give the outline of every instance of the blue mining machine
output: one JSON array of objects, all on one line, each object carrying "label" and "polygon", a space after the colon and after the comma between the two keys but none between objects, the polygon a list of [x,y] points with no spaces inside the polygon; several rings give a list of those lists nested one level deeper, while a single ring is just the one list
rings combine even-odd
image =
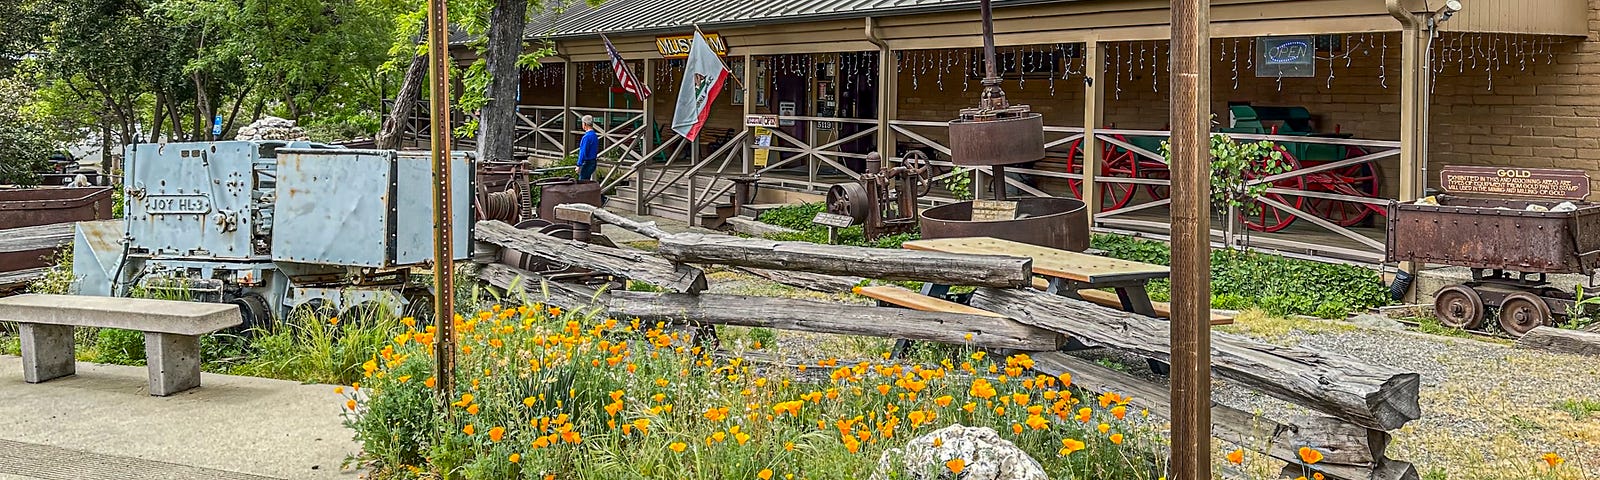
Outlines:
[{"label": "blue mining machine", "polygon": [[[433,257],[432,162],[427,152],[349,149],[305,142],[225,141],[200,143],[143,144],[126,147],[125,219],[79,223],[75,234],[73,267],[78,294],[126,297],[130,292],[174,290],[193,300],[238,304],[248,327],[261,326],[296,309],[309,309],[322,315],[337,314],[359,308],[386,308],[396,312],[431,311],[430,278],[414,279],[410,269],[430,265]],[[453,257],[459,260],[471,255],[473,159],[466,151],[452,155]]]}]

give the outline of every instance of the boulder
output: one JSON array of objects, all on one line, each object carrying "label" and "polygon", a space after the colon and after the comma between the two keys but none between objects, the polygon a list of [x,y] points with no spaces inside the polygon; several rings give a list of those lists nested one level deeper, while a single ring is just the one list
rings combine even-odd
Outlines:
[{"label": "boulder", "polygon": [[246,126],[239,128],[236,140],[286,140],[295,141],[310,140],[303,128],[296,126],[294,121],[277,117],[268,116],[257,120]]},{"label": "boulder", "polygon": [[959,478],[963,480],[1048,480],[1048,476],[1038,462],[1012,443],[1002,438],[995,430],[985,427],[968,427],[957,424],[914,438],[904,448],[893,448],[883,452],[871,480],[886,480],[890,478],[928,480],[955,478],[946,467],[946,462],[959,458],[966,464]]}]

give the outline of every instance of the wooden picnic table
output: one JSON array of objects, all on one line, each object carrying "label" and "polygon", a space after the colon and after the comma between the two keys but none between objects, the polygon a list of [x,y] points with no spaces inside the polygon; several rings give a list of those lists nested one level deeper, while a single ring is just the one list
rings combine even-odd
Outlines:
[{"label": "wooden picnic table", "polygon": [[[1124,310],[1153,317],[1159,316],[1147,294],[1146,285],[1151,280],[1167,278],[1171,275],[1169,267],[1062,250],[989,237],[966,237],[964,238],[928,239],[907,242],[902,245],[907,249],[963,254],[1021,256],[1033,258],[1032,268],[1035,273],[1048,279],[1047,292],[1080,299],[1079,291],[1106,288],[1115,289]],[[947,292],[948,286],[924,287],[924,294],[942,295]]]}]

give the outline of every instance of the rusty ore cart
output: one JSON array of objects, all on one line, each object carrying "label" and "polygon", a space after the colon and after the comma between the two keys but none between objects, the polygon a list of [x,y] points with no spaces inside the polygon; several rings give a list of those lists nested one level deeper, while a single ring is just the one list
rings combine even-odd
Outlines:
[{"label": "rusty ore cart", "polygon": [[1482,328],[1490,309],[1498,310],[1498,323],[1508,333],[1517,338],[1536,327],[1564,322],[1577,299],[1572,285],[1556,285],[1548,282],[1548,274],[1583,274],[1592,289],[1600,262],[1600,205],[1575,202],[1578,210],[1559,212],[1527,211],[1529,204],[1555,206],[1555,201],[1473,198],[1438,195],[1438,205],[1395,204],[1388,218],[1388,261],[1428,263],[1472,268],[1473,281],[1442,288],[1436,295],[1435,315],[1443,325],[1466,329]]}]

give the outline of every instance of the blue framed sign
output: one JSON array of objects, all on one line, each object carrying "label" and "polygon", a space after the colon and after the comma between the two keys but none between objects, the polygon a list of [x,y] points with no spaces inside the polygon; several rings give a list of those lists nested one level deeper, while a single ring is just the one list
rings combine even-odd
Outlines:
[{"label": "blue framed sign", "polygon": [[1284,36],[1280,37],[1258,37],[1256,48],[1256,76],[1263,78],[1282,78],[1311,77],[1315,76],[1315,63],[1317,48],[1316,38],[1312,36]]}]

